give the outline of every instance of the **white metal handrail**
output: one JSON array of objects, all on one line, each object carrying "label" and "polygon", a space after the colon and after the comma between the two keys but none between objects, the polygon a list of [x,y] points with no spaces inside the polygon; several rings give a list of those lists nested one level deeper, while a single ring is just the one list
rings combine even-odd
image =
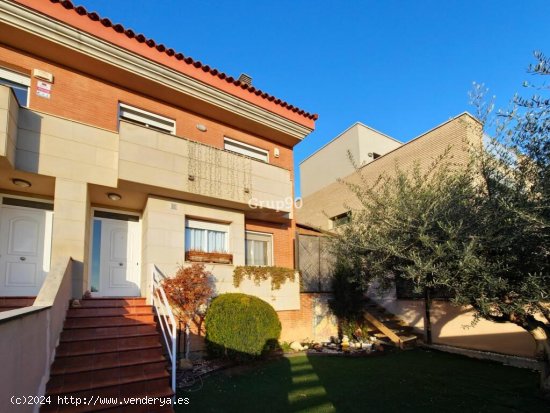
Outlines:
[{"label": "white metal handrail", "polygon": [[176,390],[176,367],[177,349],[176,345],[177,337],[177,326],[173,312],[166,296],[166,294],[162,285],[162,280],[166,278],[158,268],[154,265],[153,267],[152,298],[154,308],[157,315],[168,354],[169,355],[172,368],[171,371],[171,387],[175,394]]}]

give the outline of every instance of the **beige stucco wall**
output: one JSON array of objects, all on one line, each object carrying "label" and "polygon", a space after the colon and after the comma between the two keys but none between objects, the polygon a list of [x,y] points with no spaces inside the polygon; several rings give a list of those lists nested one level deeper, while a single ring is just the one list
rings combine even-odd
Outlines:
[{"label": "beige stucco wall", "polygon": [[24,171],[62,178],[108,186],[116,186],[118,175],[118,143],[117,134],[79,123],[22,108],[20,108],[19,119],[19,130],[17,142],[16,168]]},{"label": "beige stucco wall", "polygon": [[251,281],[244,279],[239,288],[235,288],[233,284],[233,274],[234,266],[245,265],[245,218],[242,212],[210,206],[149,196],[142,220],[142,244],[143,254],[142,277],[142,292],[150,297],[151,279],[154,264],[167,276],[173,276],[180,265],[191,265],[185,262],[185,226],[187,218],[200,219],[225,222],[229,225],[229,248],[233,256],[233,265],[227,264],[206,264],[206,269],[212,273],[215,284],[216,294],[228,292],[241,292],[258,296],[268,302],[277,310],[299,309],[299,280],[297,276],[294,283],[288,282],[283,285],[280,290],[272,291],[270,280],[257,286]]},{"label": "beige stucco wall", "polygon": [[90,209],[88,187],[87,183],[57,177],[55,186],[54,215],[52,233],[52,244],[51,267],[56,268],[66,263],[67,259],[72,257],[74,261],[72,291],[74,297],[79,299],[88,288],[88,263],[90,235],[89,231]]},{"label": "beige stucco wall", "polygon": [[17,128],[19,109],[17,101],[10,88],[0,85],[0,157],[6,157],[7,160],[12,167],[15,163],[15,150],[17,138]]},{"label": "beige stucco wall", "polygon": [[[431,315],[432,337],[433,343],[454,346],[468,349],[479,350],[532,358],[535,354],[535,345],[531,335],[515,324],[509,323],[496,323],[485,320],[480,320],[473,326],[473,311],[468,307],[455,307],[449,302],[435,300],[432,305]],[[425,313],[423,300],[402,300],[396,298],[395,291],[382,292],[372,287],[368,292],[369,297],[381,305],[389,312],[397,315],[409,325],[415,328],[416,332],[422,334],[424,331]]]},{"label": "beige stucco wall", "polygon": [[70,262],[52,269],[33,306],[21,309],[0,313],[0,366],[0,404],[2,411],[11,412],[38,412],[39,405],[26,404],[17,406],[11,403],[12,396],[44,396],[46,384],[49,378],[50,366],[54,359],[56,349],[71,295],[72,263]]},{"label": "beige stucco wall", "polygon": [[[444,153],[447,148],[451,148],[452,161],[458,164],[468,162],[467,148],[470,143],[480,139],[481,135],[480,125],[474,118],[467,114],[462,114],[394,150],[361,168],[361,174],[366,182],[372,184],[382,173],[393,173],[397,164],[404,170],[411,168],[417,161],[422,169],[433,162],[435,158]],[[297,222],[325,230],[330,229],[330,218],[347,212],[348,207],[352,209],[361,207],[355,196],[344,183],[334,182],[311,194],[303,197],[303,206],[295,211]],[[342,179],[351,183],[360,183],[361,179],[356,171]]]},{"label": "beige stucco wall", "polygon": [[384,154],[400,146],[401,143],[360,123],[356,123],[326,145],[303,161],[300,165],[301,195],[306,197],[341,178],[345,177],[354,172],[354,166],[348,156],[348,150],[357,165],[363,165],[373,161],[373,157],[368,157],[369,153]]}]

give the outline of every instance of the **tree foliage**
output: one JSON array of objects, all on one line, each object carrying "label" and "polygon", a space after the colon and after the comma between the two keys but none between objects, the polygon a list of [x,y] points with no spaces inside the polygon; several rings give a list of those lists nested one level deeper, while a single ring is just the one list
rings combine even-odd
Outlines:
[{"label": "tree foliage", "polygon": [[180,266],[174,277],[163,279],[163,287],[166,293],[167,297],[176,317],[182,324],[187,325],[194,320],[198,326],[201,322],[197,319],[201,317],[204,309],[214,292],[210,278],[211,274],[205,270],[204,264],[194,264],[188,267]]},{"label": "tree foliage", "polygon": [[[470,162],[457,167],[448,151],[435,160],[429,168],[422,169],[417,165],[411,170],[396,170],[379,178],[375,184],[369,185],[365,179],[358,185],[348,184],[359,200],[361,207],[352,213],[352,219],[335,240],[334,249],[340,259],[354,267],[354,272],[365,287],[374,282],[382,286],[390,286],[398,276],[413,282],[418,290],[430,291],[436,288],[447,288],[454,304],[472,306],[476,320],[482,318],[497,322],[512,322],[528,331],[535,339],[538,355],[545,364],[542,386],[549,391],[550,319],[550,198],[550,102],[547,88],[525,84],[530,88],[535,88],[538,92],[530,98],[514,97],[507,111],[493,112],[493,102],[487,102],[484,88],[477,84],[471,97],[483,126],[483,144],[469,146]],[[545,77],[550,74],[550,62],[542,53],[535,53],[536,63],[530,66],[529,73]]]}]

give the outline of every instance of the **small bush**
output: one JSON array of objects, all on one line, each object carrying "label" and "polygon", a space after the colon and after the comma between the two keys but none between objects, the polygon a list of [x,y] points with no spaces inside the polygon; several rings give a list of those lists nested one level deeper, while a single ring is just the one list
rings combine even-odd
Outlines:
[{"label": "small bush", "polygon": [[227,293],[213,299],[207,312],[205,321],[207,350],[210,355],[216,357],[222,356],[238,360],[244,360],[260,356],[278,347],[278,340],[281,330],[281,324],[273,307],[266,302],[256,297],[238,293]]}]

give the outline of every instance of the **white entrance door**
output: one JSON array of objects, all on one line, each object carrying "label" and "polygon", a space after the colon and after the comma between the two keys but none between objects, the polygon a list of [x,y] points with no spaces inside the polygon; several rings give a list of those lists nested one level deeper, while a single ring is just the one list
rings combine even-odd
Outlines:
[{"label": "white entrance door", "polygon": [[51,233],[51,211],[5,205],[0,208],[0,296],[33,296],[37,295],[49,270],[50,258],[50,247],[51,235],[45,236]]},{"label": "white entrance door", "polygon": [[101,220],[101,232],[99,254],[99,296],[140,296],[140,239],[139,222],[104,218],[93,218]]}]

